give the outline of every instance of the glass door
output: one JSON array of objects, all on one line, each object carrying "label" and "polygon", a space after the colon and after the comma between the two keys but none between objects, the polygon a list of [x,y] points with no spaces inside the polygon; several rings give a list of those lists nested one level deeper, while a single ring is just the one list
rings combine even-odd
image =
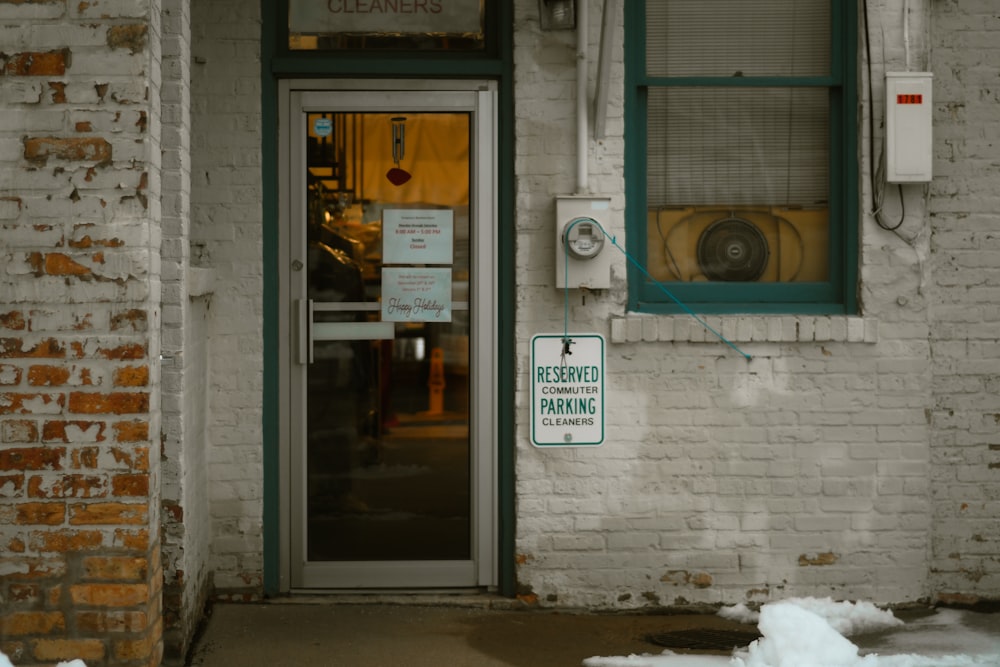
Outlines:
[{"label": "glass door", "polygon": [[289,90],[282,145],[287,152],[287,218],[284,222],[287,323],[285,327],[287,468],[287,573],[289,589],[424,588],[490,586],[493,582],[495,497],[492,374],[494,280],[493,96],[487,85],[470,90],[372,89],[353,84],[344,90]]}]

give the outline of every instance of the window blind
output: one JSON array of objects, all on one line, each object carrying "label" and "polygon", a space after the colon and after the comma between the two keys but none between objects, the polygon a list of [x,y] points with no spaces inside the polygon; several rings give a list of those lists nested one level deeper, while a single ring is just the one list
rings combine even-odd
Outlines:
[{"label": "window blind", "polygon": [[[650,207],[735,204],[754,205],[818,206],[827,203],[829,174],[829,91],[825,88],[780,87],[780,83],[772,87],[665,86],[649,88],[647,104],[647,202]],[[647,0],[647,75],[667,77],[749,77],[818,76],[830,73],[830,0]]]},{"label": "window blind", "polygon": [[647,175],[647,202],[650,207],[742,204],[747,205],[814,206],[827,204],[829,173],[828,91],[824,88],[669,88],[650,89],[648,98]]},{"label": "window blind", "polygon": [[702,76],[822,76],[830,73],[830,0],[646,0],[647,48],[647,75],[659,77]]}]

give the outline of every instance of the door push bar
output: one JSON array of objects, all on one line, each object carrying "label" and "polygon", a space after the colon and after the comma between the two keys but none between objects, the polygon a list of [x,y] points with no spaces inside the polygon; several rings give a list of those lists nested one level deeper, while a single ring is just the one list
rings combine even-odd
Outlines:
[{"label": "door push bar", "polygon": [[297,360],[300,365],[312,364],[314,360],[314,342],[357,340],[391,340],[395,338],[395,323],[379,321],[315,322],[314,317],[315,312],[333,311],[338,312],[367,312],[373,310],[372,305],[367,303],[347,304],[338,303],[334,304],[316,303],[311,299],[298,299],[296,303],[298,326]]}]

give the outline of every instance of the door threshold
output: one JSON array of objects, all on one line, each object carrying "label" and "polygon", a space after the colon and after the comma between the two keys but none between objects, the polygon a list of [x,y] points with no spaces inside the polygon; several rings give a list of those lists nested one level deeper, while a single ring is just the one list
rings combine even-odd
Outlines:
[{"label": "door threshold", "polygon": [[370,591],[372,590],[294,590],[284,595],[266,599],[265,602],[273,604],[332,605],[390,605],[413,606],[454,606],[473,609],[493,610],[497,609],[510,610],[523,608],[524,604],[515,598],[504,597],[492,590],[471,588],[467,589],[421,589],[411,590],[401,589]]}]

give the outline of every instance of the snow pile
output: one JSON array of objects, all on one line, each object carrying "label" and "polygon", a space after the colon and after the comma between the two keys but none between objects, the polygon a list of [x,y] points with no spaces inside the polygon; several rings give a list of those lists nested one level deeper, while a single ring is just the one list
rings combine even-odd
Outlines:
[{"label": "snow pile", "polygon": [[[902,621],[898,619],[889,611],[881,610],[872,603],[863,601],[855,602],[846,601],[836,602],[829,598],[822,599],[812,598],[791,598],[768,606],[780,604],[789,604],[812,612],[823,619],[837,632],[845,636],[887,629],[903,625]],[[745,623],[758,623],[761,614],[751,611],[745,604],[739,604],[732,607],[723,608],[718,614],[723,617]]]},{"label": "snow pile", "polygon": [[758,615],[742,604],[723,610],[719,615],[744,622],[757,621],[762,637],[730,657],[680,655],[668,650],[659,655],[646,654],[617,657],[592,657],[583,661],[583,667],[986,667],[1000,667],[1000,651],[992,655],[927,656],[908,654],[882,656],[877,654],[861,655],[858,646],[847,639],[845,635],[897,627],[903,624],[889,612],[881,610],[869,603],[834,602],[830,599],[797,598],[764,605]]},{"label": "snow pile", "polygon": [[724,618],[746,624],[757,623],[759,619],[759,613],[752,610],[745,604],[741,603],[733,606],[720,609],[718,615]]},{"label": "snow pile", "polygon": [[751,643],[747,650],[738,652],[730,662],[735,667],[835,667],[854,665],[858,657],[858,648],[835,629],[831,621],[790,601],[766,606],[761,609],[758,627],[764,638]]},{"label": "snow pile", "polygon": [[730,667],[730,658],[715,656],[706,656],[680,655],[668,650],[659,655],[653,655],[649,654],[618,657],[593,657],[586,659],[582,662],[583,667]]}]

